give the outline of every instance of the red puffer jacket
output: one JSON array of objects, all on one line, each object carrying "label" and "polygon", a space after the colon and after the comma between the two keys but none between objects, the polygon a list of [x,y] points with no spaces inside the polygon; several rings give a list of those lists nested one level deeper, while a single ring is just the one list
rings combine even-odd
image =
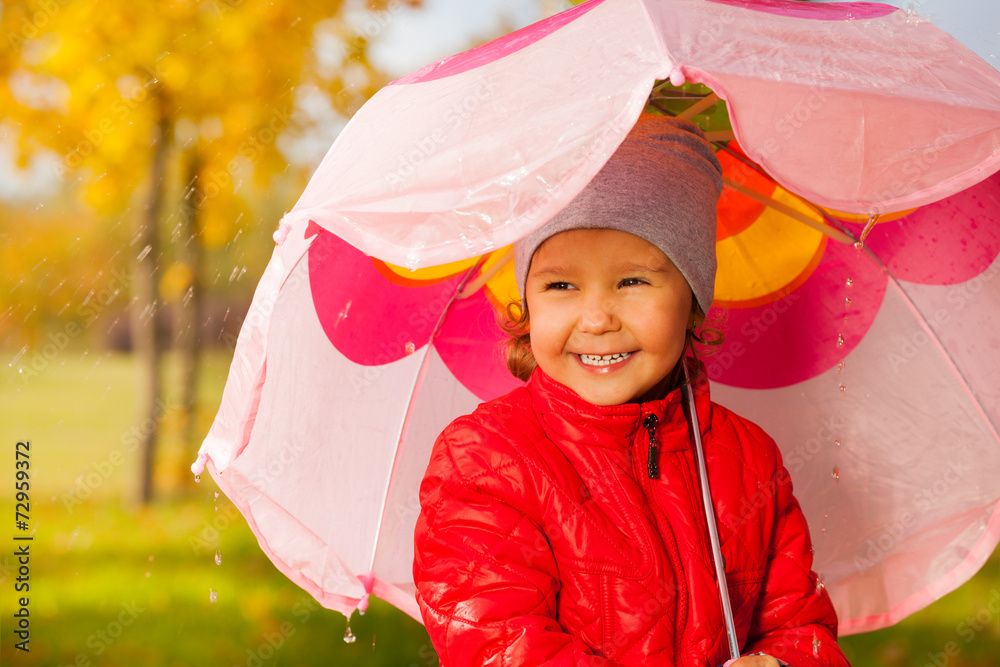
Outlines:
[{"label": "red puffer jacket", "polygon": [[[528,386],[480,406],[473,414],[455,420],[438,438],[420,491],[421,513],[416,526],[414,576],[421,613],[443,666],[476,665],[720,665],[728,658],[724,624],[700,496],[696,465],[679,389],[660,401],[601,407],[587,402],[537,369]],[[707,381],[696,385],[696,400],[736,625],[744,652],[763,651],[797,667],[848,664],[835,642],[837,618],[826,593],[811,570],[812,555],[807,526],[774,443],[759,427],[710,402]],[[659,479],[649,479],[649,416],[659,449]]]}]

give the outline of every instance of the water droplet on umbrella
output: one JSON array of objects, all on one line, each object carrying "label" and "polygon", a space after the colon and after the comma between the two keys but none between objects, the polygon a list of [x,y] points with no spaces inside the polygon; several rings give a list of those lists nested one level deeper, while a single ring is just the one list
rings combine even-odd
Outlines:
[{"label": "water droplet on umbrella", "polygon": [[216,591],[215,590],[210,588],[209,601],[213,604],[217,602],[218,595]]},{"label": "water droplet on umbrella", "polygon": [[814,634],[812,642],[812,651],[814,656],[818,656],[821,644],[818,636]]},{"label": "water droplet on umbrella", "polygon": [[220,565],[221,567],[222,558],[221,554],[221,550],[217,550],[215,554],[214,560],[216,565]]},{"label": "water droplet on umbrella", "polygon": [[841,360],[838,364],[838,372],[842,374],[846,366],[846,362]]},{"label": "water droplet on umbrella", "polygon": [[853,285],[854,281],[852,277],[848,277],[845,283],[847,287],[851,287]]},{"label": "water droplet on umbrella", "polygon": [[349,618],[347,624],[345,633],[343,637],[343,641],[348,644],[352,644],[356,641],[356,637],[353,633],[350,627]]},{"label": "water droplet on umbrella", "polygon": [[852,301],[851,301],[850,297],[846,297],[845,300],[845,307],[849,307],[850,306]]},{"label": "water droplet on umbrella", "polygon": [[152,249],[152,245],[146,245],[137,257],[137,261],[142,261],[149,253]]},{"label": "water droplet on umbrella", "polygon": [[846,389],[847,389],[845,385],[841,384],[839,387],[839,390],[842,395],[846,394]]},{"label": "water droplet on umbrella", "polygon": [[845,339],[843,335],[844,334],[838,334],[836,344],[838,348],[842,347],[845,343]]},{"label": "water droplet on umbrella", "polygon": [[415,344],[412,342],[407,342],[405,345],[405,351],[407,355],[412,355],[415,351]]},{"label": "water droplet on umbrella", "polygon": [[864,242],[881,215],[877,213],[871,213],[865,227],[861,234],[859,241],[854,246],[860,250],[863,246]]},{"label": "water droplet on umbrella", "polygon": [[837,439],[836,441],[835,439],[835,445],[839,448],[842,444],[841,440]]},{"label": "water droplet on umbrella", "polygon": [[831,474],[834,480],[839,481],[840,475],[840,471],[838,466],[835,466]]},{"label": "water droplet on umbrella", "polygon": [[860,241],[856,241],[854,244],[855,249],[860,252],[863,248],[863,243]]}]

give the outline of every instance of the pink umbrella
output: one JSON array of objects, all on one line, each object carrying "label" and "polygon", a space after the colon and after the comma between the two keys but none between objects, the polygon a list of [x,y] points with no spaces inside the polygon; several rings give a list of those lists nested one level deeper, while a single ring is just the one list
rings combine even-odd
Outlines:
[{"label": "pink umbrella", "polygon": [[[727,346],[709,365],[718,398],[768,428],[784,451],[817,544],[816,566],[825,578],[847,633],[890,624],[958,585],[980,566],[1000,538],[998,421],[996,341],[998,180],[983,180],[1000,168],[1000,75],[942,31],[893,7],[866,3],[810,5],[795,2],[720,0],[593,0],[538,24],[422,70],[381,90],[348,124],[275,236],[278,244],[245,321],[218,416],[198,459],[244,514],[275,565],[327,607],[349,613],[375,593],[419,620],[411,574],[416,495],[434,437],[452,418],[516,385],[499,362],[494,307],[516,297],[503,247],[549,219],[585,185],[625,136],[657,79],[706,83],[726,102],[739,144],[783,187],[767,196],[815,223],[827,233],[767,214],[746,227],[721,229],[718,306],[727,313]],[[823,206],[866,216],[920,206],[915,214],[884,224],[896,227],[875,253],[827,240],[837,233],[793,192]],[[950,303],[954,317],[931,317]]]}]

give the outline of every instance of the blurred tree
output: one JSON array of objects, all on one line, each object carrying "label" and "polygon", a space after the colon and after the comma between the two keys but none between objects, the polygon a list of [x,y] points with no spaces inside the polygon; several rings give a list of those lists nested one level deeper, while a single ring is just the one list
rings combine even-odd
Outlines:
[{"label": "blurred tree", "polygon": [[[134,0],[129,2],[42,0],[31,2],[5,2],[0,17],[0,78],[0,102],[7,123],[19,124],[17,139],[21,166],[43,153],[56,156],[53,169],[84,205],[106,220],[125,213],[132,219],[129,279],[132,345],[141,362],[139,421],[158,425],[163,417],[160,368],[164,344],[159,323],[165,300],[178,303],[186,386],[182,391],[186,424],[191,424],[197,363],[205,254],[227,245],[239,232],[249,189],[264,192],[289,167],[288,157],[278,150],[277,139],[287,130],[308,137],[312,116],[301,108],[320,99],[337,115],[348,118],[385,80],[364,57],[367,44],[404,4],[401,0],[375,0],[365,3],[335,0]],[[144,428],[141,501],[153,499],[153,474],[158,428]]]}]

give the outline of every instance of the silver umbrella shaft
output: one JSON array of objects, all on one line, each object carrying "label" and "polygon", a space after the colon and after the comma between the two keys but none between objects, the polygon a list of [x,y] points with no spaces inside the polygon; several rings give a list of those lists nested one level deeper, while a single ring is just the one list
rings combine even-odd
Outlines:
[{"label": "silver umbrella shaft", "polygon": [[[725,570],[725,565],[721,550],[714,510],[701,437],[701,431],[696,409],[694,393],[689,384],[685,392],[688,399],[692,436],[695,446],[704,512],[708,528],[720,597],[726,628],[730,656],[733,660],[740,656],[740,647],[734,623]],[[684,373],[688,373],[686,363]]]}]

